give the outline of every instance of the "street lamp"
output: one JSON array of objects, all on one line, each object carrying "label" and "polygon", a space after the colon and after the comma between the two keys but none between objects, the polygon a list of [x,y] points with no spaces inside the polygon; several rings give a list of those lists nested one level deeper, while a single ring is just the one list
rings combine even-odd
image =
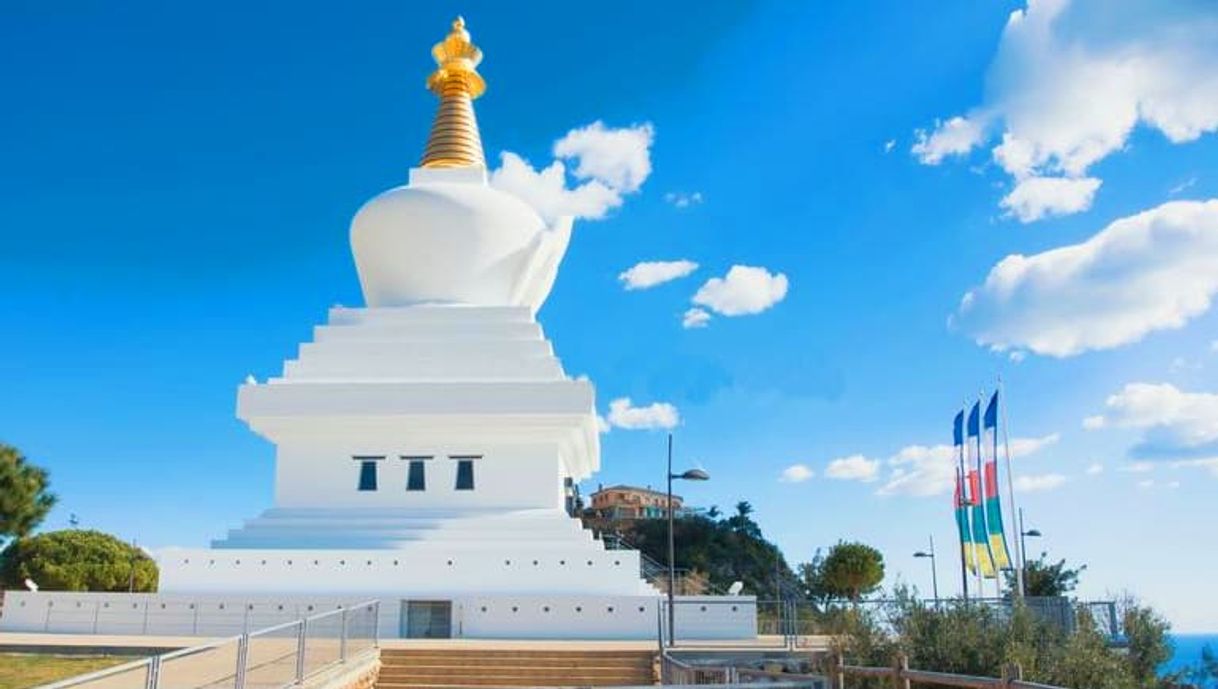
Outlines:
[{"label": "street lamp", "polygon": [[1026,538],[1029,537],[1037,538],[1042,537],[1042,532],[1037,529],[1024,530],[1023,508],[1019,508],[1018,512],[1021,554],[1023,559],[1020,565],[1025,581],[1027,573],[1026,567],[1027,553]]},{"label": "street lamp", "polygon": [[672,483],[674,479],[679,480],[687,480],[704,481],[710,478],[708,473],[700,469],[691,469],[679,474],[674,474],[672,468],[672,457],[673,437],[670,432],[667,443],[667,499],[666,506],[668,522],[668,612],[669,646],[675,645],[675,556],[674,517]]},{"label": "street lamp", "polygon": [[939,594],[937,584],[937,568],[935,551],[934,547],[933,534],[929,538],[930,548],[929,552],[923,551],[914,552],[914,558],[929,558],[931,563],[933,594],[936,606],[938,606],[939,600]]}]

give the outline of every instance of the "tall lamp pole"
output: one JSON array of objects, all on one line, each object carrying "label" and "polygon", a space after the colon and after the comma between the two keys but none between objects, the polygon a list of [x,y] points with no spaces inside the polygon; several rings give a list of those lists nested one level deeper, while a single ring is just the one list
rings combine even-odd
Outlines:
[{"label": "tall lamp pole", "polygon": [[1021,555],[1020,570],[1023,580],[1026,586],[1027,574],[1026,568],[1027,556],[1026,538],[1029,537],[1037,538],[1043,535],[1038,529],[1025,530],[1024,526],[1023,509],[1019,507],[1018,512],[1018,525],[1020,537]]},{"label": "tall lamp pole", "polygon": [[691,469],[679,474],[673,474],[672,459],[673,436],[669,432],[667,442],[667,500],[666,505],[668,525],[668,589],[667,593],[668,609],[668,628],[669,646],[675,645],[675,546],[673,497],[672,484],[673,480],[693,480],[704,481],[710,478],[708,473],[699,469]]},{"label": "tall lamp pole", "polygon": [[937,568],[935,550],[934,546],[933,535],[929,536],[929,543],[930,547],[929,552],[921,551],[914,553],[914,558],[929,558],[932,572],[932,580],[933,594],[936,607],[939,603],[939,593],[937,583]]}]

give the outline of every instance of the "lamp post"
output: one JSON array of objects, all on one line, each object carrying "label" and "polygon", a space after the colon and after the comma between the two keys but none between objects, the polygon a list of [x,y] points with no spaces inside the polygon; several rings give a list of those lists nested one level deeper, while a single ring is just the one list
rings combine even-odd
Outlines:
[{"label": "lamp post", "polygon": [[930,547],[929,552],[923,551],[914,552],[914,558],[929,558],[931,563],[933,595],[936,607],[939,605],[939,594],[937,584],[937,568],[935,551],[934,547],[933,534],[929,538],[929,543]]},{"label": "lamp post", "polygon": [[679,474],[674,474],[672,468],[672,458],[673,436],[669,432],[667,443],[667,498],[666,505],[668,524],[668,616],[669,646],[675,645],[675,554],[674,517],[672,483],[674,479],[681,480],[693,480],[704,481],[709,479],[709,473],[699,469],[691,469]]},{"label": "lamp post", "polygon": [[1020,570],[1023,575],[1023,579],[1026,585],[1027,573],[1026,566],[1027,554],[1026,537],[1040,538],[1042,534],[1038,529],[1024,530],[1023,508],[1019,508],[1018,513],[1019,528],[1021,551],[1022,560],[1020,564]]}]

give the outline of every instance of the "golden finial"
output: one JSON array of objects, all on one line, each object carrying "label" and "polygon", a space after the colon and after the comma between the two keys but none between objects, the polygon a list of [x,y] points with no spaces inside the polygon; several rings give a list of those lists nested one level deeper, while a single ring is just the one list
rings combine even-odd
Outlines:
[{"label": "golden finial", "polygon": [[428,78],[427,87],[441,99],[421,164],[424,168],[486,166],[472,102],[486,91],[486,83],[475,69],[482,60],[482,53],[472,42],[462,17],[458,16],[454,21],[450,33],[431,50],[438,67]]}]

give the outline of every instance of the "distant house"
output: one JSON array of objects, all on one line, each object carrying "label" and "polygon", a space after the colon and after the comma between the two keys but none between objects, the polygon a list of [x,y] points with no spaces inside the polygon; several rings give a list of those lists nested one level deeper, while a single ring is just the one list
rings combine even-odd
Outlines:
[{"label": "distant house", "polygon": [[[667,493],[623,484],[607,487],[602,486],[590,496],[590,510],[597,517],[610,520],[657,519],[667,518]],[[676,517],[681,517],[689,512],[683,505],[681,496],[672,495],[672,505]]]}]

